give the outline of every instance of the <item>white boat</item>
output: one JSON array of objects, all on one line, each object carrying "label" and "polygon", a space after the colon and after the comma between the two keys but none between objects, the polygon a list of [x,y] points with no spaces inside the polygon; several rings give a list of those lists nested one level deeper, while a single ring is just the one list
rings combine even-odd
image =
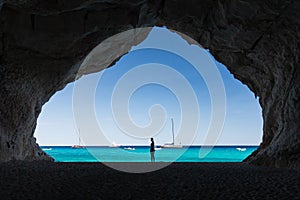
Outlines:
[{"label": "white boat", "polygon": [[86,147],[82,145],[81,145],[74,145],[73,144],[72,149],[81,149]]},{"label": "white boat", "polygon": [[73,145],[72,148],[73,149],[78,149],[87,148],[85,146],[81,145],[80,132],[80,128],[78,131],[78,144],[77,145]]},{"label": "white boat", "polygon": [[235,148],[239,151],[246,151],[246,148]]},{"label": "white boat", "polygon": [[172,143],[167,143],[163,145],[159,146],[162,148],[182,148],[184,147],[180,144],[175,144],[175,140],[174,127],[174,123],[173,118],[171,118],[172,126],[172,134],[173,138]]},{"label": "white boat", "polygon": [[123,149],[128,150],[135,150],[135,148],[130,147],[126,147]]},{"label": "white boat", "polygon": [[178,145],[170,143],[171,144],[165,144],[160,147],[162,148],[183,148],[183,146],[182,145]]},{"label": "white boat", "polygon": [[51,148],[42,148],[43,151],[51,151],[53,149]]},{"label": "white boat", "polygon": [[108,147],[119,147],[122,146],[114,142],[112,142],[112,144]]}]

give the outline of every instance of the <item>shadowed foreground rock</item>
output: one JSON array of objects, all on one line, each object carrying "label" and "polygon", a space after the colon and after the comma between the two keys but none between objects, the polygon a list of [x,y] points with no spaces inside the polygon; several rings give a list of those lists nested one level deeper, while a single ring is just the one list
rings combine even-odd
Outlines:
[{"label": "shadowed foreground rock", "polygon": [[[39,163],[41,162],[27,163],[18,162],[12,163],[8,163],[0,164],[0,193],[2,199],[92,199],[168,199],[207,199],[211,200],[230,199],[286,199],[293,200],[299,199],[300,195],[300,172],[292,170],[270,168],[264,167],[248,166],[244,163],[174,163],[167,167],[150,173],[136,174],[123,173],[106,167],[102,164],[96,163]],[[125,163],[117,163],[122,166]],[[148,163],[150,166],[154,163]]]},{"label": "shadowed foreground rock", "polygon": [[[21,160],[50,159],[37,145],[33,136],[36,125],[36,121],[43,105],[57,91],[62,89],[67,83],[74,81],[78,67],[86,54],[104,39],[122,31],[141,26],[166,25],[167,27],[191,36],[207,49],[233,73],[235,77],[248,86],[258,98],[263,111],[263,141],[258,150],[245,160],[248,162],[262,165],[285,166],[298,169],[300,165],[300,90],[300,69],[299,64],[300,52],[300,2],[287,0],[277,1],[221,1],[199,0],[187,1],[180,0],[166,1],[161,0],[99,1],[68,0],[54,1],[31,0],[21,1],[5,0],[0,7],[0,147],[0,160],[5,161],[14,159]],[[134,42],[130,41],[123,50],[143,40],[143,36]],[[106,63],[113,63],[117,57],[108,57]],[[102,68],[108,67],[108,64],[104,64]]]}]

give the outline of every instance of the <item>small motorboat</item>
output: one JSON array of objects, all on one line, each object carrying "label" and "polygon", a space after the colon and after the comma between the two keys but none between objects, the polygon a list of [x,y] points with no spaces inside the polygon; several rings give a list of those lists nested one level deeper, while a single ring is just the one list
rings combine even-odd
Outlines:
[{"label": "small motorboat", "polygon": [[135,150],[135,148],[131,147],[126,147],[123,149],[128,150]]},{"label": "small motorboat", "polygon": [[239,151],[246,151],[246,148],[235,148]]}]

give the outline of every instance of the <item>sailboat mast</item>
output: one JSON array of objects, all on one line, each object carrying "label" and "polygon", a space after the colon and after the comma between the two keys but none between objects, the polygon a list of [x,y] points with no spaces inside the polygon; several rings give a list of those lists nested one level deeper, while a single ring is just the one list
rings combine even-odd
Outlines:
[{"label": "sailboat mast", "polygon": [[80,129],[78,129],[78,145],[80,146],[81,141],[80,140]]},{"label": "sailboat mast", "polygon": [[173,118],[171,118],[172,126],[172,132],[173,140],[173,144],[175,144],[174,131],[174,123]]}]

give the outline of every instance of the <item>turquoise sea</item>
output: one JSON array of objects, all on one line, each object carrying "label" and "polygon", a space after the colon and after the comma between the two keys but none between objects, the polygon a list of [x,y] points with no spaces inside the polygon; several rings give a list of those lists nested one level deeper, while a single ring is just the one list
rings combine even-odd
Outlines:
[{"label": "turquoise sea", "polygon": [[[123,146],[115,148],[109,147],[91,147],[80,149],[74,149],[70,146],[43,146],[42,148],[46,153],[54,158],[56,162],[150,162],[149,146]],[[217,146],[211,147],[192,146],[176,149],[160,148],[156,148],[155,155],[156,162],[240,162],[258,148],[258,146]]]}]

